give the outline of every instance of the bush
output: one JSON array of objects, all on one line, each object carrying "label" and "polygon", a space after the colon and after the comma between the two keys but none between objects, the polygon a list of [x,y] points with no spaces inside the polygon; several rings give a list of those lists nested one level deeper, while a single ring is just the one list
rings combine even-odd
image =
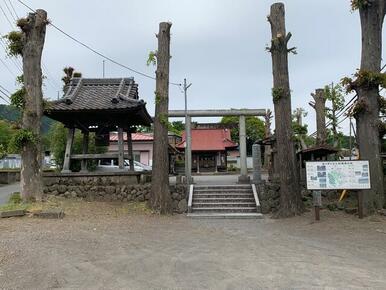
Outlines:
[{"label": "bush", "polygon": [[13,192],[9,198],[8,203],[11,204],[20,204],[22,202],[22,198],[21,197],[20,192],[14,192],[14,194]]}]

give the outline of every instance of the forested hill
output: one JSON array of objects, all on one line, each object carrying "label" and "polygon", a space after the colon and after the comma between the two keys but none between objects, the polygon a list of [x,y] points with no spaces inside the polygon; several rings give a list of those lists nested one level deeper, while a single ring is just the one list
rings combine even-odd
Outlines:
[{"label": "forested hill", "polygon": [[[12,106],[0,104],[0,119],[8,121],[17,121],[20,117],[20,111]],[[43,117],[42,122],[42,129],[43,133],[47,133],[49,130],[51,126],[55,121],[46,117]]]}]

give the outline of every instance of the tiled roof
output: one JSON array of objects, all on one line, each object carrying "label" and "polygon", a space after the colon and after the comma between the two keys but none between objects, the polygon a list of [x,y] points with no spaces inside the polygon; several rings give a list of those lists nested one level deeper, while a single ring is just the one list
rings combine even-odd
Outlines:
[{"label": "tiled roof", "polygon": [[109,78],[99,79],[77,78],[73,78],[67,88],[66,93],[62,99],[52,102],[49,109],[55,111],[84,111],[118,109],[129,109],[144,105],[143,100],[139,100],[138,95],[138,84],[135,83],[133,78]]},{"label": "tiled roof", "polygon": [[[153,134],[151,133],[133,133],[131,134],[133,142],[134,141],[153,141]],[[118,134],[115,132],[111,132],[110,135],[110,141],[118,141]],[[123,134],[124,140],[125,141],[127,141],[127,134],[125,133]]]},{"label": "tiled roof", "polygon": [[[224,151],[228,149],[236,148],[238,145],[231,140],[231,135],[229,129],[194,129],[190,132],[192,132],[192,151]],[[185,131],[182,137],[183,140],[177,146],[178,149],[185,149]]]}]

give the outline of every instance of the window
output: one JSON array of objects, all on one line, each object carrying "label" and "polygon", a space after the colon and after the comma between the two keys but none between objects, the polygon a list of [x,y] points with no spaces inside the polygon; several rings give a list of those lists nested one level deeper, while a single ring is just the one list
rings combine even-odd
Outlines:
[{"label": "window", "polygon": [[111,159],[103,159],[101,160],[100,161],[100,165],[111,166]]},{"label": "window", "polygon": [[139,151],[134,151],[133,153],[134,157],[134,161],[141,162],[140,153]]}]

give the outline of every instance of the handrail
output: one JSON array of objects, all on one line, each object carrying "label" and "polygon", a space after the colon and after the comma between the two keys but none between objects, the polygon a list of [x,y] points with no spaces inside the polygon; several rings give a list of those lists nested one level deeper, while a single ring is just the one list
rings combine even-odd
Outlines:
[{"label": "handrail", "polygon": [[192,211],[192,205],[193,193],[194,187],[192,183],[189,188],[189,192],[188,207],[188,213],[191,213]]},{"label": "handrail", "polygon": [[254,197],[256,205],[257,211],[258,212],[260,212],[260,203],[257,192],[256,187],[256,185],[252,183],[251,185],[252,187]]}]

